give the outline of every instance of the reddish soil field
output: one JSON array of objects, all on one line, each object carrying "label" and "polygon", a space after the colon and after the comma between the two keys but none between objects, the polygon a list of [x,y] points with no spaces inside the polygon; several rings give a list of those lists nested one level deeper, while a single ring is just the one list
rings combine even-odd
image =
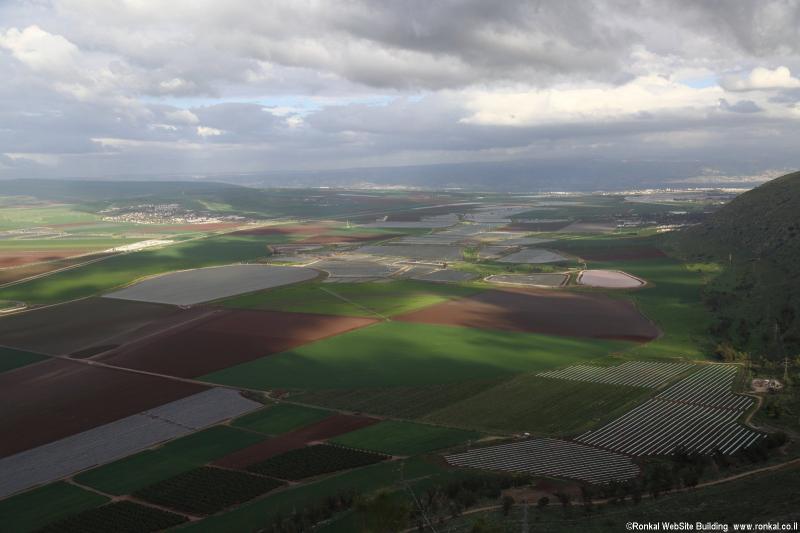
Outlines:
[{"label": "reddish soil field", "polygon": [[0,373],[0,435],[0,458],[68,436],[205,390],[203,386],[87,365],[63,360],[51,360]]},{"label": "reddish soil field", "polygon": [[64,250],[60,249],[58,250],[22,251],[4,252],[0,252],[0,268],[20,266],[27,264],[45,261],[53,261],[67,258],[87,253],[91,251],[86,249],[70,249]]},{"label": "reddish soil field", "polygon": [[87,261],[115,254],[107,254],[97,253],[90,255],[65,259],[43,263],[29,263],[24,265],[11,268],[0,268],[0,284],[21,280],[30,277],[70,266],[76,265]]},{"label": "reddish soil field", "polygon": [[235,228],[243,224],[239,222],[216,222],[214,223],[190,224],[160,226],[157,231],[195,231],[199,232],[210,231],[216,231]]},{"label": "reddish soil field", "polygon": [[653,259],[667,257],[662,251],[655,247],[639,246],[630,246],[628,247],[616,247],[596,249],[565,248],[561,251],[589,260],[603,261],[624,260]]},{"label": "reddish soil field", "polygon": [[327,232],[333,225],[327,224],[313,223],[315,224],[301,224],[279,225],[245,229],[238,231],[232,233],[235,235],[315,235]]},{"label": "reddish soil field", "polygon": [[117,349],[100,355],[97,359],[113,365],[184,377],[196,377],[268,355],[284,351],[317,340],[362,327],[374,323],[374,319],[313,314],[242,310],[217,310],[214,314],[171,327],[166,331],[133,341]]},{"label": "reddish soil field", "polygon": [[0,318],[0,345],[3,345],[56,355],[64,355],[98,345],[119,344],[116,340],[151,323],[175,315],[182,315],[186,312],[172,306],[140,302],[136,302],[104,298],[89,298],[69,303],[36,309]]},{"label": "reddish soil field", "polygon": [[487,329],[538,333],[567,336],[628,340],[643,342],[656,338],[659,334],[658,328],[638,311],[633,304],[625,300],[613,299],[602,295],[529,289],[509,290],[487,291],[471,297],[447,302],[395,317],[393,319],[409,322],[449,325]]},{"label": "reddish soil field", "polygon": [[213,464],[224,467],[242,469],[285,452],[302,447],[311,442],[325,440],[377,423],[378,419],[365,417],[335,414],[318,422],[240,450],[217,460]]}]

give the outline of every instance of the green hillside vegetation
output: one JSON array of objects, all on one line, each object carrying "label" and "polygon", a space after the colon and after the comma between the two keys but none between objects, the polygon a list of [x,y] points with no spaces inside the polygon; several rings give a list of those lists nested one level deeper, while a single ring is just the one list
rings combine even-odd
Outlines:
[{"label": "green hillside vegetation", "polygon": [[715,319],[710,331],[725,352],[730,353],[728,347],[773,359],[780,359],[800,353],[800,228],[800,171],[773,180],[743,194],[715,213],[704,223],[674,236],[670,241],[682,253],[692,259],[711,260],[721,264],[722,270],[709,285],[705,293],[705,303],[713,311]]},{"label": "green hillside vegetation", "polygon": [[34,197],[39,200],[76,203],[75,210],[95,213],[112,205],[117,207],[147,203],[176,203],[187,209],[205,210],[222,214],[234,214],[257,218],[278,217],[320,218],[371,213],[385,213],[423,206],[463,201],[471,198],[470,194],[453,192],[410,195],[402,191],[382,191],[380,197],[365,195],[343,195],[337,189],[327,190],[294,188],[284,189],[260,189],[224,183],[190,181],[108,181],[45,179],[17,179],[3,181],[3,196]]},{"label": "green hillside vegetation", "polygon": [[[576,508],[566,509],[551,496],[549,506],[529,509],[529,520],[532,525],[531,531],[561,532],[576,531],[591,533],[615,533],[626,530],[626,522],[652,523],[684,521],[693,525],[697,523],[721,523],[729,526],[728,531],[734,531],[730,524],[741,524],[792,523],[797,517],[797,510],[800,503],[800,491],[787,488],[795,485],[800,471],[795,466],[774,472],[767,472],[706,488],[644,499],[640,503],[628,502],[615,504],[595,505],[590,511]],[[510,516],[504,516],[500,510],[465,516],[447,524],[451,531],[483,531],[512,532],[520,531],[522,520],[522,506],[514,507]],[[476,522],[482,522],[482,528],[471,529]]]}]

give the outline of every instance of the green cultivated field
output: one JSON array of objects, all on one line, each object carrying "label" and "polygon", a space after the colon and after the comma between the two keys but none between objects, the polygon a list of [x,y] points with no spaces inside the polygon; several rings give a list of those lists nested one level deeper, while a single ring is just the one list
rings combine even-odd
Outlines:
[{"label": "green cultivated field", "polygon": [[357,430],[335,438],[329,441],[345,446],[384,453],[391,455],[413,455],[448,448],[480,437],[480,433],[407,422],[391,421],[383,421],[378,424]]},{"label": "green cultivated field", "polygon": [[94,469],[75,477],[78,482],[105,492],[118,495],[128,494],[144,487],[195,468],[215,459],[263,440],[259,435],[225,426],[217,426],[170,442],[155,450],[149,450]]},{"label": "green cultivated field", "polygon": [[79,211],[68,205],[57,205],[53,206],[31,207],[16,208],[12,207],[0,208],[0,231],[58,224],[64,224],[87,223],[99,220],[98,216],[93,214]]},{"label": "green cultivated field", "polygon": [[[179,530],[195,533],[217,533],[221,531],[228,533],[249,533],[262,527],[271,519],[279,515],[286,516],[310,503],[323,501],[327,496],[353,490],[364,493],[376,490],[382,487],[391,487],[400,481],[400,461],[386,462],[347,472],[304,485],[293,487],[245,504],[227,513],[213,516],[201,521],[189,524]],[[418,458],[402,461],[404,478],[411,480],[425,476],[441,474],[445,471],[439,467]]]},{"label": "green cultivated field", "polygon": [[515,373],[537,371],[604,356],[612,352],[629,348],[631,343],[620,341],[593,340],[520,333],[481,330],[457,327],[395,322],[384,322],[300,347],[294,350],[256,360],[201,377],[208,382],[260,389],[284,388],[307,389],[408,386],[431,385],[506,376]]},{"label": "green cultivated field", "polygon": [[[665,256],[648,259],[604,260],[590,260],[586,262],[590,269],[622,270],[647,281],[650,285],[642,289],[627,291],[604,291],[608,294],[631,299],[646,316],[655,322],[664,333],[662,337],[628,352],[634,358],[681,358],[702,359],[708,356],[707,331],[711,318],[702,301],[702,292],[713,264],[687,264]],[[655,236],[646,238],[620,235],[585,237],[563,236],[555,248],[569,252],[573,250],[589,250],[599,253],[612,250],[623,251],[628,247],[658,248],[659,242]]]},{"label": "green cultivated field", "polygon": [[0,299],[15,300],[33,303],[50,303],[74,299],[96,294],[131,282],[143,277],[169,271],[256,260],[268,256],[267,243],[286,239],[282,235],[265,237],[239,236],[218,236],[171,245],[163,248],[120,255],[83,267],[55,274],[47,277],[0,290]]},{"label": "green cultivated field", "polygon": [[306,392],[292,397],[292,399],[302,403],[313,404],[333,408],[401,418],[414,419],[479,393],[509,378],[499,378],[490,380],[476,380],[428,386],[408,387],[341,389],[322,389]]},{"label": "green cultivated field", "polygon": [[248,467],[249,471],[262,475],[285,480],[298,480],[338,471],[366,466],[388,459],[385,455],[324,444],[318,444],[288,451]]},{"label": "green cultivated field", "polygon": [[[770,228],[774,246],[756,249],[757,238],[723,277],[718,269],[733,245],[726,241],[712,257],[701,242],[691,264],[658,254],[674,236],[655,235],[654,227],[617,230],[606,234],[529,233],[555,240],[543,245],[574,256],[606,257],[587,260],[589,269],[622,270],[650,282],[640,290],[603,290],[572,284],[560,291],[603,294],[633,303],[664,332],[662,337],[644,344],[387,320],[200,377],[203,381],[262,390],[288,391],[287,402],[276,402],[231,421],[74,476],[86,489],[61,481],[0,501],[0,532],[48,530],[115,531],[123,527],[205,532],[250,532],[268,528],[275,517],[309,516],[309,508],[329,505],[339,494],[353,491],[366,498],[378,491],[391,492],[391,498],[414,507],[408,486],[419,496],[450,481],[481,476],[477,471],[446,466],[441,454],[486,437],[525,432],[543,436],[570,437],[601,426],[651,397],[652,389],[536,377],[536,373],[579,363],[607,364],[629,360],[701,359],[710,356],[712,315],[703,305],[708,279],[716,277],[719,313],[726,313],[727,296],[774,298],[765,292],[766,281],[779,280],[773,293],[786,292],[787,279],[763,265],[769,256],[794,254],[796,231],[790,209],[781,229]],[[181,269],[269,260],[269,245],[312,240],[309,232],[255,235],[204,235],[179,226],[114,223],[64,204],[25,208],[4,207],[0,197],[0,231],[63,224],[64,237],[0,240],[0,254],[38,250],[100,250],[144,239],[167,238],[178,242],[162,248],[117,255],[89,265],[0,289],[0,302],[47,304],[101,294],[148,276]],[[198,193],[185,193],[186,184],[169,185],[169,196],[154,195],[160,184],[108,185],[136,189],[124,198],[76,193],[65,202],[87,201],[86,209],[141,203],[142,194],[155,201],[258,218],[286,215],[279,223],[300,224],[305,215],[321,226],[316,236],[423,234],[428,229],[365,229],[357,225],[424,202],[437,205],[476,199],[460,193],[357,192],[249,189],[204,183]],[[593,505],[590,513],[580,505],[562,508],[553,494],[547,509],[528,508],[532,530],[619,531],[627,521],[751,519],[796,519],[796,470],[774,472],[653,500]],[[493,288],[489,283],[444,284],[397,279],[389,282],[323,284],[313,281],[215,301],[210,309],[253,309],[367,317],[391,317]],[[209,463],[233,452],[324,420],[332,413],[314,406],[388,417],[379,423],[251,465],[251,473],[215,467]],[[543,206],[512,218],[565,218],[573,221],[598,222],[675,210],[707,210],[705,206],[633,204],[618,195],[548,198]],[[556,265],[514,265],[483,261],[455,263],[452,268],[482,273],[562,271]],[[358,508],[338,514],[314,530],[336,532],[361,530],[364,511]],[[203,518],[178,524],[182,517],[127,501],[112,503],[88,488],[116,496],[132,495]],[[0,373],[41,360],[39,355],[0,347]],[[784,410],[781,421],[758,412],[766,426],[786,425],[799,404],[784,398],[793,391],[788,386],[783,396],[770,398]],[[513,509],[509,520],[496,513],[486,514],[505,531],[519,531],[520,509]],[[781,331],[789,343],[797,340],[797,314],[782,316]],[[528,201],[509,196],[486,194],[480,203]],[[457,518],[458,531],[471,531],[476,514]],[[739,311],[755,321],[762,302]],[[759,279],[748,294],[744,272]],[[23,268],[34,274],[59,262]],[[75,334],[73,320],[65,316],[62,324]],[[342,215],[338,223],[322,219],[332,214]],[[297,481],[281,485],[270,476]],[[731,335],[743,328],[735,323],[728,328]],[[751,266],[750,257],[765,260]],[[745,502],[733,510],[730,501]],[[478,501],[477,507],[500,500]],[[13,280],[18,271],[2,274]]]},{"label": "green cultivated field", "polygon": [[507,381],[474,396],[446,407],[423,417],[426,421],[489,431],[518,432],[553,435],[571,435],[578,434],[609,420],[626,411],[652,394],[651,390],[642,388],[544,378],[526,374]]},{"label": "green cultivated field", "polygon": [[18,239],[0,240],[0,253],[5,253],[31,251],[48,251],[57,252],[61,250],[79,250],[100,251],[143,240],[138,238],[115,238],[105,237],[101,238],[93,237],[82,238],[68,237],[69,238],[35,239]]},{"label": "green cultivated field", "polygon": [[2,372],[37,362],[48,358],[45,356],[11,348],[0,347],[0,372]]},{"label": "green cultivated field", "polygon": [[201,467],[177,475],[136,491],[135,497],[162,506],[197,515],[213,514],[232,505],[245,502],[282,485],[279,481],[238,471],[209,467]]},{"label": "green cultivated field", "polygon": [[708,265],[688,265],[672,259],[665,258],[646,260],[609,262],[591,262],[590,268],[615,269],[622,270],[653,283],[653,285],[627,294],[644,314],[658,325],[664,335],[654,341],[630,351],[629,356],[640,358],[667,358],[680,357],[694,359],[705,359],[709,356],[707,331],[711,318],[702,301],[702,291],[706,281],[705,269]]},{"label": "green cultivated field", "polygon": [[223,305],[236,308],[258,309],[354,316],[372,316],[376,313],[387,316],[400,314],[448,300],[473,295],[481,290],[477,288],[452,284],[438,284],[403,280],[386,283],[341,283],[331,284],[311,283],[292,286],[235,297],[224,301]]},{"label": "green cultivated field", "polygon": [[287,404],[280,404],[257,411],[244,416],[233,422],[234,426],[241,427],[269,435],[278,435],[313,423],[328,417],[330,412]]},{"label": "green cultivated field", "polygon": [[185,522],[186,518],[180,515],[149,506],[145,506],[131,501],[118,501],[71,516],[41,529],[38,533],[105,533],[109,532],[128,533],[162,531]]},{"label": "green cultivated field", "polygon": [[57,482],[52,484],[0,501],[0,531],[6,532],[23,533],[37,530],[49,523],[59,520],[69,515],[99,506],[107,502],[108,498],[63,482]]}]

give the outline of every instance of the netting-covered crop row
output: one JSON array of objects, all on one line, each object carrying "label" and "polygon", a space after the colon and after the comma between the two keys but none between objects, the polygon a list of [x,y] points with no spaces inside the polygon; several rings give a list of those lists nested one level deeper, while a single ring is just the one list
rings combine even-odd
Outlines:
[{"label": "netting-covered crop row", "polygon": [[629,457],[569,441],[545,438],[536,438],[523,441],[475,449],[462,453],[446,456],[448,463],[457,466],[564,477],[595,483],[601,483],[632,478],[638,474],[638,468]]},{"label": "netting-covered crop row", "polygon": [[537,375],[542,377],[571,380],[650,388],[655,388],[693,367],[695,365],[684,363],[676,363],[632,361],[620,365],[607,367],[583,365],[577,365],[551,371],[543,372]]}]

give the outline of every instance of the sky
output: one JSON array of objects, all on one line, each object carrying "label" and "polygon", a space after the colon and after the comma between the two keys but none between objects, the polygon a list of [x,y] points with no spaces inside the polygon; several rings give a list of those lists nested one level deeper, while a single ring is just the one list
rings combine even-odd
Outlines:
[{"label": "sky", "polygon": [[189,176],[271,173],[279,181],[282,173],[313,171],[322,184],[326,170],[447,164],[516,162],[535,176],[539,168],[553,174],[579,160],[583,168],[601,164],[610,173],[633,163],[642,175],[659,176],[664,168],[684,168],[670,179],[687,184],[765,179],[800,167],[800,0],[726,0],[460,1],[154,0],[0,0],[0,178],[50,177]]}]

